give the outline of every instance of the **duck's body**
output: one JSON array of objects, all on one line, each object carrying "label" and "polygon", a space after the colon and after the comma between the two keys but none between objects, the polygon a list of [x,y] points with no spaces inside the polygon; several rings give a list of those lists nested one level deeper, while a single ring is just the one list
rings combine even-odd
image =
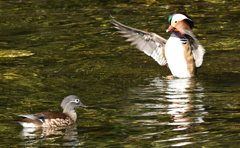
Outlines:
[{"label": "duck's body", "polygon": [[74,95],[71,95],[67,97],[62,101],[61,105],[63,109],[63,112],[51,111],[46,111],[34,114],[24,115],[18,115],[22,117],[23,118],[19,121],[18,122],[24,127],[58,127],[67,126],[71,125],[75,123],[77,119],[77,115],[75,111],[75,107],[85,107],[81,102],[79,98],[78,97]]},{"label": "duck's body", "polygon": [[38,113],[31,115],[18,115],[24,118],[20,121],[19,122],[22,126],[27,127],[55,127],[64,126],[68,126],[76,122],[76,119],[73,119],[68,115],[61,112],[53,111],[46,111]]},{"label": "duck's body", "polygon": [[170,25],[167,31],[174,29],[168,40],[161,37],[154,33],[140,30],[124,25],[111,18],[114,24],[119,31],[119,33],[123,33],[123,37],[129,38],[126,40],[132,42],[131,45],[136,45],[137,48],[144,52],[148,55],[152,57],[162,66],[168,66],[173,76],[181,78],[192,77],[196,76],[196,69],[202,65],[203,57],[205,51],[191,30],[193,26],[193,21],[187,16],[180,13],[173,13],[169,18]]},{"label": "duck's body", "polygon": [[168,66],[169,67],[172,74],[177,77],[188,77],[192,76],[189,74],[192,73],[188,70],[187,65],[188,67],[188,63],[187,63],[184,55],[185,55],[186,50],[183,45],[182,47],[182,42],[180,38],[177,37],[175,33],[172,33],[170,37],[167,41],[165,47],[165,56],[167,60]]}]

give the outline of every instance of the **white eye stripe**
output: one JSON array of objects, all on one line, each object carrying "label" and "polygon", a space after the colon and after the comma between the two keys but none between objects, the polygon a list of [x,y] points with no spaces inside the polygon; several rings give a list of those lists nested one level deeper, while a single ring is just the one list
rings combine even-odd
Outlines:
[{"label": "white eye stripe", "polygon": [[79,103],[81,101],[78,99],[73,100],[75,101],[71,101],[68,103],[74,102],[75,103]]},{"label": "white eye stripe", "polygon": [[181,21],[185,19],[188,19],[192,21],[191,19],[182,14],[176,14],[174,15],[172,20],[175,22],[176,21]]},{"label": "white eye stripe", "polygon": [[76,100],[68,102],[65,106],[64,109],[72,102],[77,103],[81,102],[79,101],[81,100],[77,99]]}]

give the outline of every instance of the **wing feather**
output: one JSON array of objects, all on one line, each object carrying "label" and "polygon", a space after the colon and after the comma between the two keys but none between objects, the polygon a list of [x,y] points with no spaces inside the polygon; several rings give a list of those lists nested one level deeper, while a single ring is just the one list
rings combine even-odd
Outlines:
[{"label": "wing feather", "polygon": [[200,67],[202,65],[203,61],[203,57],[205,53],[205,49],[204,48],[200,43],[193,33],[193,32],[189,30],[185,30],[184,35],[189,41],[190,43],[190,47],[192,51],[194,60],[195,60],[195,63],[196,67]]},{"label": "wing feather", "polygon": [[127,42],[131,42],[131,45],[134,45],[140,50],[149,56],[150,56],[162,66],[166,66],[167,64],[166,58],[165,57],[164,50],[166,42],[166,39],[165,39],[154,33],[150,32],[148,32],[133,28],[125,25],[117,21],[111,17],[110,18],[115,26],[116,29],[119,30],[118,33],[122,34],[122,37],[125,37]]}]

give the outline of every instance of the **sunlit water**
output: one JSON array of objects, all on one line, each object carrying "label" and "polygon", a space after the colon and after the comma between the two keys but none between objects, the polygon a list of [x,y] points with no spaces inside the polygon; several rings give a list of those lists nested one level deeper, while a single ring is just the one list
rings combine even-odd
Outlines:
[{"label": "sunlit water", "polygon": [[[184,133],[185,131],[189,131],[197,125],[204,123],[204,116],[208,113],[205,109],[203,101],[200,99],[204,97],[203,88],[200,83],[196,82],[192,79],[185,79],[163,80],[159,78],[155,78],[151,80],[150,84],[146,86],[142,86],[136,89],[132,89],[131,91],[134,95],[135,101],[140,100],[143,102],[141,103],[134,103],[132,108],[136,108],[138,111],[138,113],[132,116],[139,118],[135,122],[148,128],[148,132],[137,136],[133,138],[140,139],[154,139],[151,144],[158,146],[181,146],[186,145],[193,144],[197,142],[205,142],[200,140],[197,141],[194,139],[195,135],[205,134],[209,132],[207,131],[190,132]],[[161,126],[165,128],[156,132],[156,128],[161,128]],[[171,144],[169,143],[171,140]]]},{"label": "sunlit water", "polygon": [[[239,33],[236,29],[239,25],[239,3],[235,1],[162,1],[117,1],[76,1],[72,0],[66,1],[30,0],[14,1],[0,1],[1,10],[0,33],[0,86],[1,90],[0,101],[0,147],[32,147],[65,146],[102,147],[177,147],[181,146],[190,147],[239,147],[240,141],[240,117],[240,96],[239,37]],[[203,65],[198,72],[198,77],[191,79],[180,79],[166,80],[163,78],[171,73],[166,67],[161,67],[153,60],[125,42],[116,32],[109,19],[110,14],[119,21],[133,27],[157,33],[166,38],[170,35],[164,32],[168,26],[167,18],[173,11],[182,11],[190,15],[195,22],[194,32],[206,50]],[[75,125],[65,128],[22,128],[16,121],[19,114],[26,114],[49,110],[61,111],[60,103],[63,98],[71,93],[80,96],[87,109],[77,109],[78,120]]]}]

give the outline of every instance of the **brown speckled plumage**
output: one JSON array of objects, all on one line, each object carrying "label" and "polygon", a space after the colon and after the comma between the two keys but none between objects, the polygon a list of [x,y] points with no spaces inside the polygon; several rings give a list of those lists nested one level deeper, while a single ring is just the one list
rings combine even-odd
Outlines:
[{"label": "brown speckled plumage", "polygon": [[34,114],[26,115],[18,115],[22,117],[22,119],[18,122],[25,127],[55,127],[68,126],[75,123],[77,119],[77,115],[75,111],[75,107],[81,106],[79,107],[85,107],[81,102],[79,98],[78,97],[74,95],[71,95],[67,97],[62,101],[61,106],[63,108],[63,112],[51,111],[46,111]]}]

